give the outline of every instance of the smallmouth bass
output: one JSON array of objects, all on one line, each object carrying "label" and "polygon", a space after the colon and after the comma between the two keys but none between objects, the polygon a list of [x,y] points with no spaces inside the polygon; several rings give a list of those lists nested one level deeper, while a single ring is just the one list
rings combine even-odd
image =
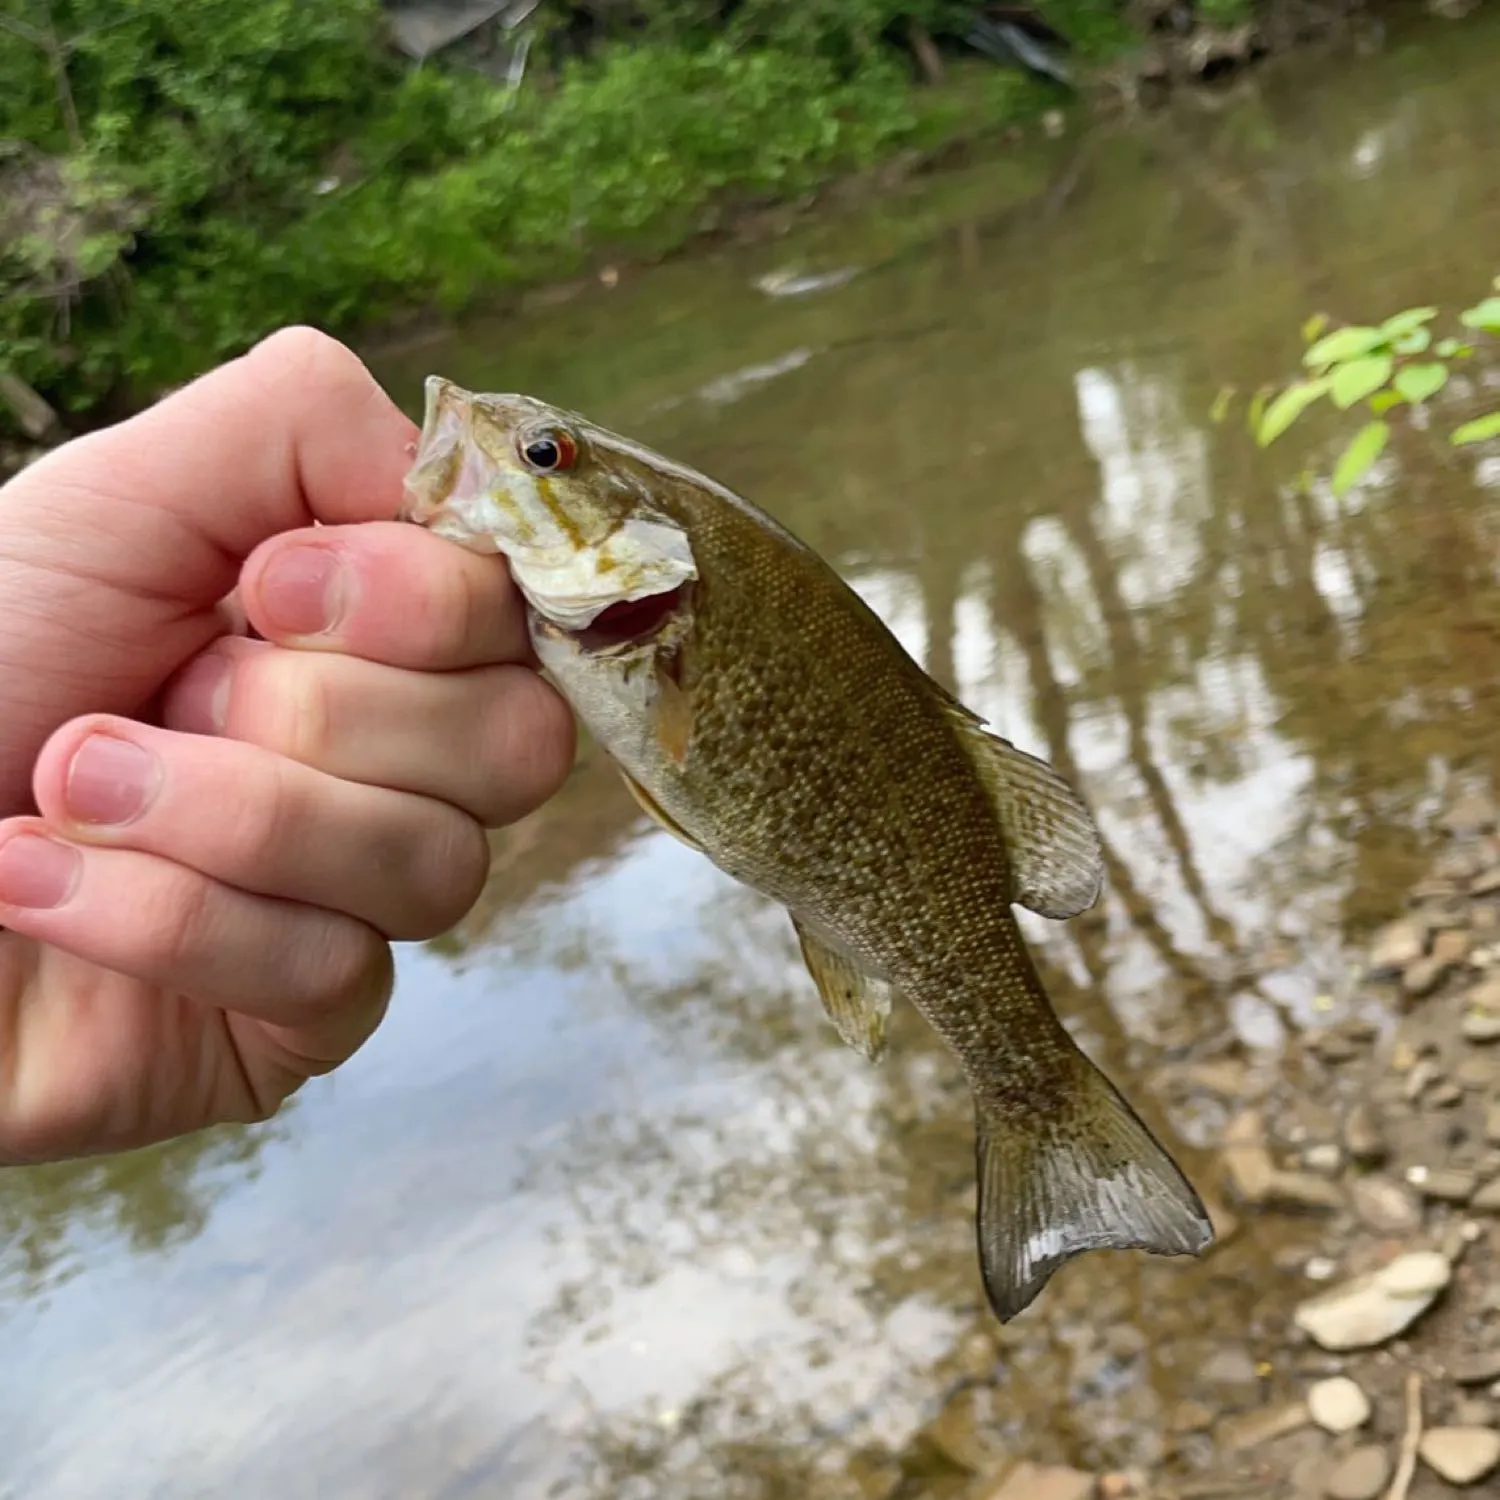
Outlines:
[{"label": "smallmouth bass", "polygon": [[1031,1303],[1060,1264],[1088,1249],[1140,1249],[1164,1255],[1199,1255],[1213,1240],[1206,1209],[1174,1161],[1067,1033],[1051,1007],[1011,909],[1014,902],[1055,920],[1077,915],[1095,903],[1104,881],[1099,837],[1090,811],[1055,770],[992,733],[912,659],[874,612],[822,558],[758,508],[711,479],[574,414],[522,395],[475,394],[431,376],[422,435],[400,514],[474,551],[502,554],[526,600],[531,637],[540,662],[651,817],[737,880],[786,907],[827,1014],[843,1040],[871,1062],[881,1056],[894,997],[913,1003],[954,1052],[973,1093],[976,1127],[978,1253],[987,1301],[1004,1322]]}]

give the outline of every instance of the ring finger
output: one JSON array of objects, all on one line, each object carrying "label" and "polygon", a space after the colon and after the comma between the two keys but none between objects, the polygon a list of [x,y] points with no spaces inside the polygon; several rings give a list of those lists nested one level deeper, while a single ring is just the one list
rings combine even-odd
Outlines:
[{"label": "ring finger", "polygon": [[345,781],[246,743],[181,734],[100,716],[74,721],[53,737],[38,760],[33,786],[41,814],[60,832],[81,843],[127,848],[161,856],[239,890],[350,915],[397,940],[427,938],[447,929],[476,899],[486,874],[489,848],[477,822],[446,802]]}]

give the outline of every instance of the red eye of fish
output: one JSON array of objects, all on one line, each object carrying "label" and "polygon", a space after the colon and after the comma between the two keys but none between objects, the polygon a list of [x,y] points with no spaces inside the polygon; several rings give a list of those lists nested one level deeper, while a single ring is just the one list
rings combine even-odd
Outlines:
[{"label": "red eye of fish", "polygon": [[578,454],[577,442],[566,430],[559,428],[546,428],[534,432],[522,439],[519,450],[523,459],[533,470],[543,474],[549,474],[570,469],[576,461]]}]

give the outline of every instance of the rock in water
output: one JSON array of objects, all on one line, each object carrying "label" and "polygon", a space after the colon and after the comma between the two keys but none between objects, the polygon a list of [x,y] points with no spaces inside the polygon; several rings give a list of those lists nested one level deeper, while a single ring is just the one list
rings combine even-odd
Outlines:
[{"label": "rock in water", "polygon": [[1423,955],[1425,948],[1424,931],[1411,921],[1400,920],[1390,924],[1377,933],[1371,946],[1370,961],[1371,970],[1376,973],[1392,973],[1400,971]]},{"label": "rock in water", "polygon": [[1420,1440],[1419,1453],[1424,1462],[1449,1483],[1461,1486],[1473,1484],[1500,1466],[1500,1433],[1481,1427],[1447,1427],[1429,1429]]},{"label": "rock in water", "polygon": [[1341,1376],[1318,1381],[1307,1391],[1307,1406],[1315,1424],[1327,1431],[1335,1434],[1351,1431],[1365,1423],[1371,1415],[1371,1405],[1363,1390],[1351,1379]]},{"label": "rock in water", "polygon": [[1406,1329],[1429,1308],[1447,1285],[1452,1271],[1446,1258],[1435,1251],[1416,1251],[1399,1256],[1383,1268],[1350,1281],[1301,1304],[1295,1312],[1295,1323],[1324,1349],[1337,1352],[1377,1346]]},{"label": "rock in water", "polygon": [[1325,1492],[1331,1500],[1373,1500],[1384,1490],[1391,1472],[1391,1465],[1384,1449],[1375,1445],[1365,1445],[1353,1450],[1331,1471],[1325,1485]]},{"label": "rock in water", "polygon": [[1355,1211],[1367,1226],[1383,1234],[1401,1234],[1413,1231],[1420,1227],[1422,1220],[1421,1208],[1414,1197],[1398,1184],[1385,1177],[1356,1178],[1351,1189]]},{"label": "rock in water", "polygon": [[984,1500],[1095,1500],[1098,1490],[1096,1477],[1085,1472],[1059,1466],[1045,1466],[1024,1462],[1010,1472],[1000,1485],[986,1496]]}]

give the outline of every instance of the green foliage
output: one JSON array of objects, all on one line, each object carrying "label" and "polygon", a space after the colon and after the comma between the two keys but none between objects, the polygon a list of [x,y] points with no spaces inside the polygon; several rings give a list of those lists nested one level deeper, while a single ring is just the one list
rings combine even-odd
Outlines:
[{"label": "green foliage", "polygon": [[[718,0],[649,0],[628,33],[579,57],[551,26],[519,91],[472,68],[411,67],[385,45],[380,0],[9,0],[0,18],[0,363],[73,412],[128,384],[145,390],[188,377],[284,322],[309,320],[336,331],[433,300],[451,308],[492,289],[570,273],[601,249],[670,247],[725,198],[792,195],[907,142],[976,125],[925,107],[896,23],[915,15],[939,26],[952,0],[742,1],[725,25]],[[995,69],[979,110],[1024,109],[1035,86]],[[629,15],[631,6],[609,6],[599,16]]]},{"label": "green foliage", "polygon": [[[1457,324],[1470,333],[1433,339],[1432,326],[1441,309],[1431,306],[1407,308],[1377,325],[1347,325],[1326,333],[1328,319],[1318,314],[1303,327],[1305,376],[1275,391],[1259,391],[1249,404],[1248,424],[1260,447],[1267,447],[1281,437],[1303,413],[1325,399],[1340,412],[1365,404],[1371,417],[1348,441],[1333,469],[1333,493],[1343,495],[1367,474],[1386,447],[1392,430],[1386,416],[1403,410],[1427,412],[1429,404],[1449,386],[1456,364],[1497,354],[1497,346],[1485,337],[1500,335],[1500,296],[1489,296],[1457,314]],[[1500,437],[1499,411],[1466,420],[1449,433],[1450,446],[1463,446]],[[1228,413],[1233,392],[1222,391],[1214,404],[1213,419],[1221,422]],[[1500,292],[1500,276],[1493,285]]]}]

